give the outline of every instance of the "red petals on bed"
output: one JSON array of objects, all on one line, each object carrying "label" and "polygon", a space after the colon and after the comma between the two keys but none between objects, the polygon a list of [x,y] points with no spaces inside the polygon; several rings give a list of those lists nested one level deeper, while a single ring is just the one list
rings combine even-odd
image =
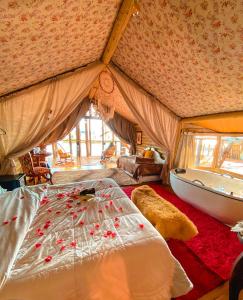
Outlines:
[{"label": "red petals on bed", "polygon": [[36,249],[39,249],[40,248],[42,244],[40,243],[36,243],[35,246]]},{"label": "red petals on bed", "polygon": [[70,244],[71,247],[76,248],[77,244],[77,242],[76,241],[72,241]]},{"label": "red petals on bed", "polygon": [[12,221],[7,220],[4,220],[2,223],[2,225],[6,225],[10,224],[11,221],[14,222],[15,221],[17,220],[17,216],[13,216],[11,219],[11,220]]},{"label": "red petals on bed", "polygon": [[52,256],[48,256],[45,258],[45,262],[50,262],[52,260]]}]

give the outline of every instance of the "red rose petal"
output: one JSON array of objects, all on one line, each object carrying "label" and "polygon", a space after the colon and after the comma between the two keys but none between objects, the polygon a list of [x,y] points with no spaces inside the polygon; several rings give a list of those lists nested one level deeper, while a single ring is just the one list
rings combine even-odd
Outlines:
[{"label": "red rose petal", "polygon": [[79,225],[83,226],[81,225],[84,225],[84,221],[80,221],[79,224]]},{"label": "red rose petal", "polygon": [[65,194],[64,193],[60,193],[55,196],[59,199],[61,199],[65,197]]},{"label": "red rose petal", "polygon": [[103,237],[107,238],[108,237],[107,233],[104,233]]},{"label": "red rose petal", "polygon": [[99,209],[98,211],[99,213],[103,213],[102,209]]},{"label": "red rose petal", "polygon": [[78,216],[75,212],[72,217],[74,219],[76,219]]},{"label": "red rose petal", "polygon": [[89,232],[92,237],[94,234],[94,230],[90,230],[90,232]]},{"label": "red rose petal", "polygon": [[95,226],[95,230],[96,228],[98,230],[100,227],[99,223],[98,225],[97,223]]},{"label": "red rose petal", "polygon": [[82,207],[81,209],[77,210],[77,212],[83,212],[83,211]]},{"label": "red rose petal", "polygon": [[40,231],[36,234],[39,236],[43,236],[45,234],[41,231]]},{"label": "red rose petal", "polygon": [[105,205],[105,208],[108,209],[110,207],[107,205]]},{"label": "red rose petal", "polygon": [[62,247],[61,245],[60,251],[64,251],[66,247],[64,244]]},{"label": "red rose petal", "polygon": [[109,236],[112,234],[112,231],[109,230],[105,233]]},{"label": "red rose petal", "polygon": [[50,208],[46,211],[49,213],[53,212],[52,211],[52,209]]},{"label": "red rose petal", "polygon": [[56,214],[57,215],[61,214],[61,211],[56,211],[55,215]]},{"label": "red rose petal", "polygon": [[117,229],[120,225],[117,221],[114,225]]},{"label": "red rose petal", "polygon": [[17,216],[13,216],[12,219],[12,221],[15,221],[17,218]]},{"label": "red rose petal", "polygon": [[36,243],[35,246],[36,249],[40,248],[42,244],[40,243]]},{"label": "red rose petal", "polygon": [[48,256],[45,258],[45,262],[50,262],[52,260],[52,256]]},{"label": "red rose petal", "polygon": [[144,229],[144,224],[139,224],[139,228],[142,229]]},{"label": "red rose petal", "polygon": [[1,224],[5,225],[9,224],[9,221],[3,221],[3,223]]},{"label": "red rose petal", "polygon": [[68,204],[67,203],[66,208],[70,209],[71,207],[72,209],[72,205]]},{"label": "red rose petal", "polygon": [[117,217],[116,216],[114,220],[116,221],[114,222],[119,222],[119,218]]},{"label": "red rose petal", "polygon": [[111,236],[113,237],[111,238],[115,238],[117,234],[114,232],[112,232]]},{"label": "red rose petal", "polygon": [[70,246],[75,248],[77,246],[77,242],[76,241],[72,241],[70,244]]},{"label": "red rose petal", "polygon": [[60,244],[64,242],[64,240],[62,239],[58,239],[56,242],[56,244]]},{"label": "red rose petal", "polygon": [[113,201],[111,199],[109,202],[110,206],[114,205],[113,204]]},{"label": "red rose petal", "polygon": [[45,224],[43,228],[46,229],[48,229],[50,226],[50,224],[46,223],[48,224]]},{"label": "red rose petal", "polygon": [[86,209],[87,211],[87,207],[83,207],[84,212]]}]

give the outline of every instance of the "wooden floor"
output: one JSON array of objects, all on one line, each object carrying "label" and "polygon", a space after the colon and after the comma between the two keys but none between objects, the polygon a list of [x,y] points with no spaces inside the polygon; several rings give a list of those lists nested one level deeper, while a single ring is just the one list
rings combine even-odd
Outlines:
[{"label": "wooden floor", "polygon": [[[229,298],[228,286],[228,282],[225,283],[225,284],[219,287],[218,287],[209,293],[205,295],[199,299],[197,300],[228,300]],[[243,300],[243,290],[240,294],[239,300]]]},{"label": "wooden floor", "polygon": [[117,166],[116,162],[117,160],[116,156],[109,161],[108,161],[102,164],[100,162],[100,158],[98,157],[91,157],[89,158],[84,158],[79,162],[75,161],[75,160],[71,162],[55,163],[57,164],[50,163],[51,167],[52,173],[56,171],[62,171],[81,170],[92,170],[96,169],[113,168]]}]

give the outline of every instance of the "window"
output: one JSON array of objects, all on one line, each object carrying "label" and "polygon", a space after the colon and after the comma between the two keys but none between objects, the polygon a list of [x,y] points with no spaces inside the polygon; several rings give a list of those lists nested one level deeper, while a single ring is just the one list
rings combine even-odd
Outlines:
[{"label": "window", "polygon": [[196,150],[195,157],[195,166],[198,167],[212,167],[213,162],[214,158],[214,153],[217,142],[217,137],[213,136],[196,136],[195,139],[195,152]]},{"label": "window", "polygon": [[197,168],[212,168],[216,170],[223,171],[231,172],[243,175],[243,137],[239,136],[222,136],[224,135],[212,136],[198,135],[194,137],[194,166]]},{"label": "window", "polygon": [[221,140],[219,159],[219,168],[225,170],[243,175],[243,137],[222,137]]}]

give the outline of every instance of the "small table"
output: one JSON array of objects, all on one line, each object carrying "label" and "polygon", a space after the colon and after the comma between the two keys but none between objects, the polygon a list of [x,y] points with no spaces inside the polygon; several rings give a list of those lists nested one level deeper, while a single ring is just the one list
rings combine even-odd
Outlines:
[{"label": "small table", "polygon": [[14,189],[25,185],[25,174],[18,174],[16,175],[1,175],[0,178],[0,186],[10,191],[14,190]]},{"label": "small table", "polygon": [[[236,260],[232,273],[231,278],[229,282],[229,300],[238,300],[240,292],[243,288],[243,254],[242,252]],[[243,243],[243,236],[238,233],[238,237],[241,243]]]}]

